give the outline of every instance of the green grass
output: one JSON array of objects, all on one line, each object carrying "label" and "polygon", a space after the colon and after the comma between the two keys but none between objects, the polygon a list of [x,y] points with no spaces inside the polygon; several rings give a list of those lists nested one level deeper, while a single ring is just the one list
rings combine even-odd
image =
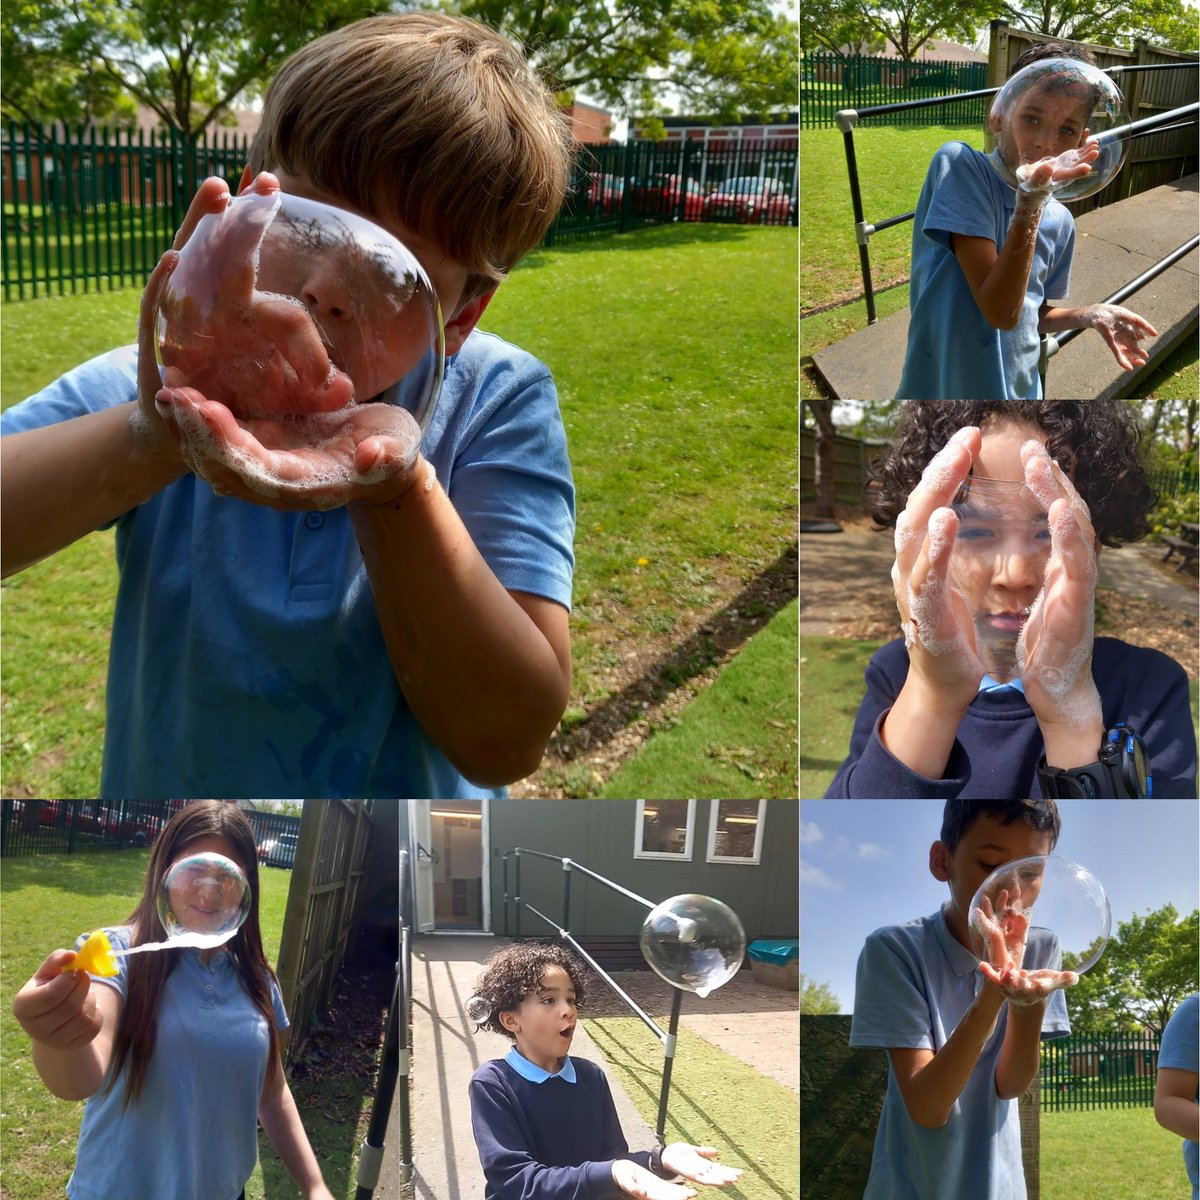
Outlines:
[{"label": "green grass", "polygon": [[[121,923],[135,906],[142,889],[150,851],[131,849],[5,859],[1,887],[3,956],[0,962],[0,1083],[5,1101],[0,1119],[1,1194],[24,1200],[49,1200],[62,1196],[71,1170],[83,1104],[57,1100],[45,1088],[33,1067],[28,1039],[11,1013],[12,998],[52,949],[71,946],[78,935],[99,925]],[[291,872],[264,868],[260,873],[260,922],[268,960],[276,963]]]},{"label": "green grass", "polygon": [[[684,613],[698,619],[717,610],[781,555],[794,539],[797,363],[796,230],[682,223],[533,254],[516,270],[488,310],[482,325],[535,353],[552,367],[558,384],[578,495],[571,711],[585,711],[611,694],[605,673],[630,650],[672,631]],[[100,535],[6,583],[4,770],[5,795],[96,795],[113,574],[111,538]],[[138,293],[130,291],[12,303],[3,308],[5,353],[0,368],[4,404],[22,398],[91,354],[134,340]]]},{"label": "green grass", "polygon": [[848,752],[854,719],[865,692],[863,674],[870,657],[882,642],[858,642],[840,638],[803,636],[799,639],[801,692],[800,708],[805,734],[800,761],[800,799],[822,797]]},{"label": "green grass", "polygon": [[797,603],[792,602],[743,648],[712,686],[690,703],[675,726],[655,735],[632,760],[619,769],[602,791],[601,798],[625,798],[647,796],[720,796],[724,798],[782,798],[795,796],[797,759],[797,683],[795,671],[778,669],[795,658],[798,628]]},{"label": "green grass", "polygon": [[[746,1174],[736,1183],[711,1194],[735,1200],[792,1200],[799,1195],[798,1126],[798,1096],[783,1085],[762,1075],[685,1028],[681,1028],[673,1067],[665,1139],[717,1147],[725,1164],[743,1169]],[[621,1085],[652,1129],[656,1126],[663,1054],[659,1043],[637,1017],[588,1019],[587,1028]]]},{"label": "green grass", "polygon": [[1189,1200],[1191,1192],[1181,1154],[1181,1139],[1158,1126],[1150,1107],[1073,1113],[1042,1113],[1040,1124],[1040,1200]]}]

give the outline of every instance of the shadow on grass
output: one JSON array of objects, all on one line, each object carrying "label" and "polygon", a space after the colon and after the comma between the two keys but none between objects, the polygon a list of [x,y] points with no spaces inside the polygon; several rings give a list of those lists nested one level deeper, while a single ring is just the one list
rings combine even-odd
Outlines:
[{"label": "shadow on grass", "polygon": [[[704,1145],[711,1132],[717,1133],[723,1158],[731,1162],[735,1157],[744,1165],[745,1176],[753,1178],[782,1200],[796,1200],[791,1192],[738,1144],[733,1134],[716,1121],[708,1110],[678,1082],[674,1082],[670,1090],[668,1102],[668,1121],[678,1129],[683,1139],[693,1145]],[[610,1031],[589,1022],[589,1034],[601,1048],[606,1057],[624,1068],[626,1080],[633,1080],[641,1093],[656,1107],[659,1099],[658,1088],[649,1088],[634,1068],[644,1068],[645,1064],[633,1048],[625,1045]],[[732,1183],[721,1189],[721,1196],[747,1200],[746,1194]],[[699,1123],[692,1125],[679,1116],[680,1101]]]},{"label": "shadow on grass", "polygon": [[598,745],[606,742],[643,713],[645,707],[661,703],[686,682],[728,658],[798,595],[798,549],[793,543],[773,563],[757,575],[721,609],[705,619],[696,630],[648,668],[640,677],[593,707],[547,754],[547,764],[573,761]]},{"label": "shadow on grass", "polygon": [[[27,886],[61,890],[76,895],[106,896],[116,892],[125,892],[130,896],[129,907],[134,908],[143,889],[149,856],[149,849],[127,848],[115,854],[110,846],[87,851],[79,850],[68,855],[64,842],[63,849],[6,859],[5,877],[0,892],[13,892]],[[96,856],[106,851],[107,857],[100,860]],[[99,860],[104,862],[104,870],[97,869]]]}]

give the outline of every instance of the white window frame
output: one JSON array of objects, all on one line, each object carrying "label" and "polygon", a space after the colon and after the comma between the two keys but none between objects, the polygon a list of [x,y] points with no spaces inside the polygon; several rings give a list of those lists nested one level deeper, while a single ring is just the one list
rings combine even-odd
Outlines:
[{"label": "white window frame", "polygon": [[[678,862],[691,862],[693,853],[695,810],[696,801],[692,799],[686,800],[687,808],[686,829],[684,849],[681,853],[672,853],[643,850],[642,845],[644,830],[646,800],[637,800],[633,854],[634,858]],[[658,803],[651,800],[650,804]]]},{"label": "white window frame", "polygon": [[766,809],[766,800],[760,799],[758,803],[757,821],[753,857],[719,856],[715,854],[715,842],[718,826],[720,800],[711,800],[709,829],[706,854],[706,861],[710,863],[737,865],[756,866],[760,864]]}]

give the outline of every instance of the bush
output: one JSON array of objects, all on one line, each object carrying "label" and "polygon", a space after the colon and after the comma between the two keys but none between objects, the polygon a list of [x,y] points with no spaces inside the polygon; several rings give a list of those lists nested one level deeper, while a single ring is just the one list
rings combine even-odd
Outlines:
[{"label": "bush", "polygon": [[1192,490],[1179,496],[1163,498],[1155,509],[1151,510],[1149,517],[1151,528],[1150,540],[1161,540],[1163,534],[1177,535],[1183,522],[1195,523],[1200,521],[1200,494]]}]

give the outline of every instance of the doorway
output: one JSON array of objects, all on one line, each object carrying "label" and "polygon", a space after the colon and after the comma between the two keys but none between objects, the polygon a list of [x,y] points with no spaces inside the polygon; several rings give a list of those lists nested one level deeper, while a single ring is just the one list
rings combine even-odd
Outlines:
[{"label": "doorway", "polygon": [[486,933],[490,927],[490,902],[488,872],[488,814],[486,801],[455,801],[415,802],[420,805],[428,805],[428,852],[425,859],[429,885],[418,897],[418,906],[429,910],[418,914],[420,927],[436,933]]}]

